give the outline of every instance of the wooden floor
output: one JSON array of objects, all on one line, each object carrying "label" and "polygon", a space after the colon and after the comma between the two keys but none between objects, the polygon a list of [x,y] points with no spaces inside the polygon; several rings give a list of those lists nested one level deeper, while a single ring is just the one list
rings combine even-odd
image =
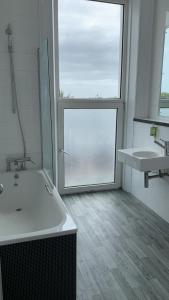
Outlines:
[{"label": "wooden floor", "polygon": [[169,300],[169,224],[164,221],[153,212],[133,197],[121,191],[114,191],[112,192],[106,192],[67,196],[63,198],[68,209],[72,215],[78,226],[78,244],[77,289],[77,299],[84,300],[99,300],[103,299],[110,300],[150,300]]}]

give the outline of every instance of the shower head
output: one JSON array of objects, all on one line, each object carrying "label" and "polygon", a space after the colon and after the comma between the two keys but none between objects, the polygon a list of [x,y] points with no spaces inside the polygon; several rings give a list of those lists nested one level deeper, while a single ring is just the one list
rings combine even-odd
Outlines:
[{"label": "shower head", "polygon": [[8,49],[9,53],[12,53],[13,52],[12,37],[13,32],[12,29],[11,24],[9,23],[5,31],[5,33],[8,37]]},{"label": "shower head", "polygon": [[5,33],[8,35],[12,35],[12,29],[10,24],[8,24],[7,29],[6,27]]}]

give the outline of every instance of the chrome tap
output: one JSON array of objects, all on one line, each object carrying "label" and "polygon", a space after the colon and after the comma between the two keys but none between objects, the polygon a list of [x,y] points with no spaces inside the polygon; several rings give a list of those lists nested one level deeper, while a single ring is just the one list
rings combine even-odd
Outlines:
[{"label": "chrome tap", "polygon": [[6,163],[6,168],[7,172],[11,171],[14,167],[15,171],[19,171],[26,170],[26,163],[30,162],[31,163],[35,165],[37,164],[29,157],[23,157],[19,158],[7,158]]},{"label": "chrome tap", "polygon": [[4,191],[4,188],[2,184],[0,184],[0,193],[1,195]]},{"label": "chrome tap", "polygon": [[161,139],[159,140],[161,141],[165,144],[163,144],[156,140],[153,142],[155,143],[160,146],[160,147],[164,149],[164,154],[165,156],[169,156],[169,141]]}]

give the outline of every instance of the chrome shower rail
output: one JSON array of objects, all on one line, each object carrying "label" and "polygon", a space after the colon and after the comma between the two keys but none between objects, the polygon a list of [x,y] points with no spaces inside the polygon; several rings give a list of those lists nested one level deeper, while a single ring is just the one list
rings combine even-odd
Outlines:
[{"label": "chrome shower rail", "polygon": [[17,113],[17,115],[20,131],[22,141],[23,149],[23,156],[26,157],[26,152],[27,154],[26,147],[26,143],[22,126],[20,114],[18,103],[16,86],[15,75],[14,65],[13,58],[13,51],[12,34],[13,34],[12,29],[10,24],[9,23],[5,31],[8,37],[8,50],[10,61],[10,67],[11,83],[12,101],[12,111],[14,114]]}]

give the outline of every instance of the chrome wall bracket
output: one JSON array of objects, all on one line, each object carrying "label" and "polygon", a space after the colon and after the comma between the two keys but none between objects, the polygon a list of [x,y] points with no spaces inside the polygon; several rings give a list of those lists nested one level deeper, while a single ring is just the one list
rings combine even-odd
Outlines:
[{"label": "chrome wall bracket", "polygon": [[151,171],[148,171],[144,172],[144,186],[145,188],[149,188],[149,180],[151,180],[157,178],[163,178],[167,176],[169,176],[169,172],[164,171],[160,170],[159,169],[158,174],[153,175],[149,175],[151,174]]}]

